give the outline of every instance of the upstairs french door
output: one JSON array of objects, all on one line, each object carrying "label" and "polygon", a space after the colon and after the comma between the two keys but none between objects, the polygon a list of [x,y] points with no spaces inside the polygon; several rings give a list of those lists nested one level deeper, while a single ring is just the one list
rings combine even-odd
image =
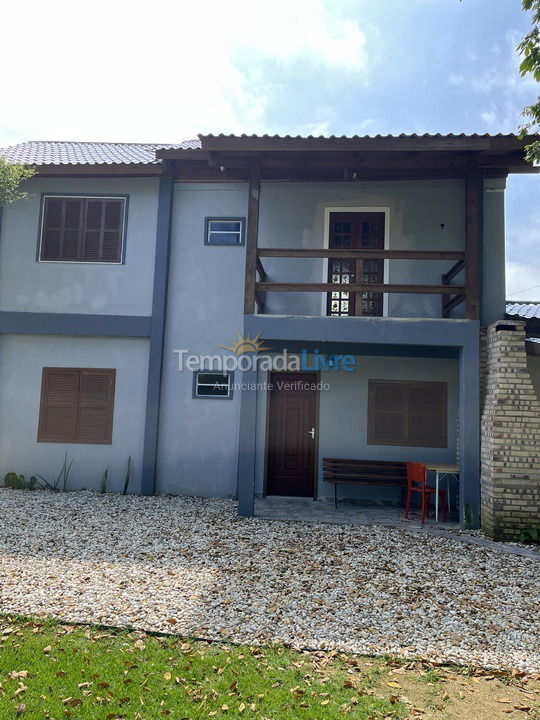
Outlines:
[{"label": "upstairs french door", "polygon": [[[385,214],[377,212],[335,212],[330,214],[329,249],[384,249],[384,230]],[[360,260],[330,257],[328,263],[328,282],[345,286],[349,284],[382,284],[384,280],[384,260],[374,259]],[[383,316],[383,293],[366,291],[359,293],[351,293],[344,286],[344,290],[327,293],[327,315],[336,316]]]}]

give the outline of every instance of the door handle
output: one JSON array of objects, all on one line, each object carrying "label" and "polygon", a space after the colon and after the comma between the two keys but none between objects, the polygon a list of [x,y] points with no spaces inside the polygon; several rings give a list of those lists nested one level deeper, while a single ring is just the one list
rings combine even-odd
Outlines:
[{"label": "door handle", "polygon": [[311,437],[313,440],[315,437],[315,429],[314,427],[310,429],[312,430],[307,431],[309,432],[308,433]]}]

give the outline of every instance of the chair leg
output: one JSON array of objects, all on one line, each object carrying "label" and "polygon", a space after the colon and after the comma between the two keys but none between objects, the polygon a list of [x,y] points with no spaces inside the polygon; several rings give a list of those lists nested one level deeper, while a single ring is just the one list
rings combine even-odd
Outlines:
[{"label": "chair leg", "polygon": [[441,495],[440,501],[442,518],[443,522],[445,522],[447,517],[447,505],[446,498],[444,494]]},{"label": "chair leg", "polygon": [[426,501],[427,497],[426,498],[426,493],[422,493],[422,497],[421,516],[421,524],[424,524],[426,515],[426,505],[427,505]]},{"label": "chair leg", "polygon": [[409,491],[407,491],[407,496],[405,512],[405,518],[408,519],[410,509],[412,493],[409,489]]}]

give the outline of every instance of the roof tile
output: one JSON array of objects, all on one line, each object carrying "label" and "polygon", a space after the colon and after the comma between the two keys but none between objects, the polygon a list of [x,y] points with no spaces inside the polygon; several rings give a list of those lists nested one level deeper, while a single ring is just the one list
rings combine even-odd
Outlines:
[{"label": "roof tile", "polygon": [[22,164],[43,165],[104,165],[127,164],[160,164],[160,160],[156,159],[155,153],[158,148],[177,149],[200,149],[200,141],[196,139],[170,145],[158,144],[124,143],[80,142],[46,141],[30,141],[0,149],[0,156],[9,162]]},{"label": "roof tile", "polygon": [[540,302],[535,302],[521,303],[508,301],[506,305],[506,315],[509,316],[518,317],[524,319],[540,319]]}]

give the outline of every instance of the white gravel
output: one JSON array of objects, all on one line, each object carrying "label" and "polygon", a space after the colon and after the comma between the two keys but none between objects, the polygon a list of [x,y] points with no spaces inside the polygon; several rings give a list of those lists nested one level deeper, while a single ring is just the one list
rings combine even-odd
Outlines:
[{"label": "white gravel", "polygon": [[91,622],[246,643],[283,642],[300,647],[335,647],[359,653],[390,653],[493,667],[510,667],[540,672],[540,625],[538,605],[540,562],[537,558],[516,556],[446,538],[420,535],[390,528],[238,519],[233,501],[169,497],[126,497],[80,492],[59,494],[0,489],[0,611],[53,616],[71,622]]}]

